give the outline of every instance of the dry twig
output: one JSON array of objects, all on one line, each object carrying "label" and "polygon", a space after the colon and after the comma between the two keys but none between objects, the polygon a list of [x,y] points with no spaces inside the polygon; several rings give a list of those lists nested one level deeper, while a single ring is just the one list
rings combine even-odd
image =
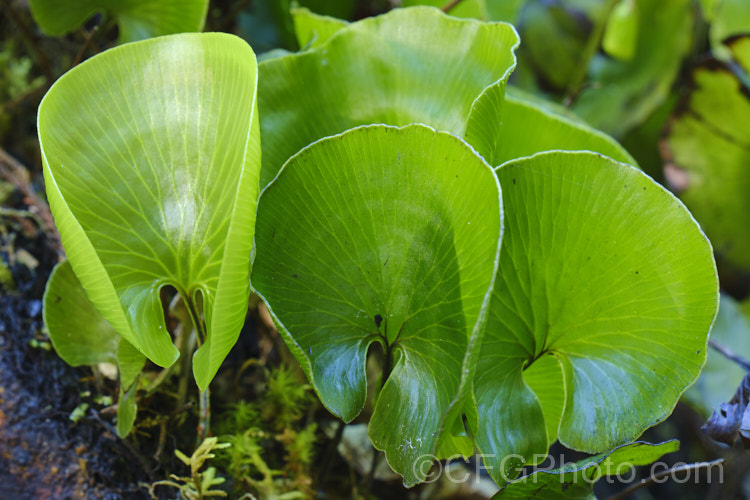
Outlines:
[{"label": "dry twig", "polygon": [[59,234],[55,225],[51,212],[47,203],[39,197],[29,183],[30,176],[28,170],[19,162],[7,153],[4,149],[0,148],[0,178],[14,185],[20,191],[24,198],[24,202],[29,206],[29,212],[36,215],[43,221],[43,225],[42,229],[47,237],[53,249],[62,257],[64,254]]}]

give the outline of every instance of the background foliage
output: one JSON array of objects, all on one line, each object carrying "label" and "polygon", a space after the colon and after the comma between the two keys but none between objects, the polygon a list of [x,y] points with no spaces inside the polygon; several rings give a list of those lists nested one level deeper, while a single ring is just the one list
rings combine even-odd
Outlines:
[{"label": "background foliage", "polygon": [[[721,448],[700,434],[698,427],[717,405],[730,399],[747,368],[726,356],[750,358],[747,340],[750,240],[748,199],[750,154],[747,118],[750,114],[750,7],[740,0],[525,1],[463,0],[450,12],[458,16],[514,22],[522,39],[502,126],[509,137],[528,137],[540,126],[513,116],[533,116],[546,126],[584,121],[623,142],[626,152],[602,135],[593,149],[625,162],[633,158],[646,171],[682,197],[712,241],[718,260],[723,294],[721,314],[712,334],[714,346],[703,374],[670,419],[645,437],[655,442],[679,436],[683,449],[670,460],[696,461],[727,458],[725,483],[687,487],[674,484],[654,486],[650,494],[700,498],[741,496],[749,462],[742,451]],[[128,28],[127,13],[105,8],[91,8],[57,38],[44,35],[53,32],[33,10],[42,2],[10,0],[2,4],[0,69],[0,138],[4,150],[0,158],[2,213],[0,281],[3,291],[0,356],[7,361],[10,352],[40,372],[36,389],[29,378],[13,385],[16,364],[2,365],[0,389],[40,394],[53,357],[43,349],[47,340],[35,309],[45,279],[60,248],[36,194],[41,186],[41,160],[36,140],[34,115],[43,92],[67,69],[117,43],[162,33]],[[351,454],[335,452],[336,442],[347,444],[344,427],[337,428],[297,375],[288,375],[296,366],[262,307],[252,303],[245,333],[217,378],[214,400],[219,401],[216,417],[223,439],[235,446],[217,451],[217,464],[234,480],[224,487],[268,496],[325,490],[331,495],[402,495],[399,484],[374,474],[377,453],[363,465]],[[182,463],[171,456],[172,437],[184,451],[190,450],[195,417],[186,406],[193,399],[183,376],[172,384],[153,389],[158,370],[149,365],[140,384],[144,395],[140,402],[147,417],[137,425],[130,446],[148,466],[119,472],[123,482],[112,487],[147,493],[136,482],[166,477],[166,470],[191,480]],[[280,64],[270,59],[281,50],[294,51],[310,43],[310,32],[303,29],[304,13],[290,10],[290,3],[267,0],[194,2],[205,15],[205,31],[230,31],[246,39],[265,62],[259,71],[271,81]],[[114,343],[106,343],[109,356],[83,362],[105,362],[93,371],[73,372],[86,379],[80,389],[73,383],[55,404],[63,408],[63,420],[82,404],[89,405],[74,428],[106,429],[107,403],[94,395],[117,396],[117,387],[106,375]],[[299,2],[313,12],[351,21],[381,13],[395,6],[385,1],[316,1]],[[4,414],[18,413],[6,405],[0,414],[0,431],[20,447],[28,436],[13,433],[13,420],[3,428]],[[525,153],[506,149],[522,141],[510,140],[494,152],[494,166]],[[260,88],[260,106],[277,106],[279,85]],[[74,489],[92,488],[80,466],[65,475]],[[43,462],[30,475],[41,489],[55,464]],[[358,47],[340,55],[344,67],[355,62],[368,47]],[[186,318],[178,303],[172,305],[166,323],[177,324]],[[359,75],[352,86],[366,96],[372,79]],[[448,493],[429,484],[416,491],[426,498]],[[12,471],[25,468],[16,447],[11,448]],[[284,415],[282,427],[260,408],[276,408],[275,415]],[[658,257],[638,256],[657,270],[663,263]],[[282,399],[295,385],[303,390],[289,401]],[[613,492],[603,481],[596,488],[601,497]],[[366,407],[356,423],[368,420],[374,409]],[[559,143],[576,144],[577,136],[562,136]],[[299,148],[280,154],[277,167]],[[188,28],[172,28],[176,31],[201,29],[203,20]],[[147,477],[153,466],[161,467],[158,477]],[[302,68],[312,54],[294,59]],[[344,24],[330,19],[332,33]],[[258,407],[246,407],[244,400],[258,400]],[[155,494],[166,495],[164,486],[151,489]],[[321,43],[326,35],[318,33],[312,44]],[[443,2],[403,2],[444,6]],[[359,123],[351,123],[329,133],[337,133]],[[568,462],[580,457],[567,450]],[[122,448],[119,453],[132,457],[133,451]],[[536,102],[540,96],[558,104]],[[457,49],[446,39],[446,50]],[[318,137],[305,137],[300,146]]]}]

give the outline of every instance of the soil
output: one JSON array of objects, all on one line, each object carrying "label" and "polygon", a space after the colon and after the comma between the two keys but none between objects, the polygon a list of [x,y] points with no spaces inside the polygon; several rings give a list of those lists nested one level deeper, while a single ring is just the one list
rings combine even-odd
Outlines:
[{"label": "soil", "polygon": [[[73,368],[64,363],[50,348],[43,333],[42,300],[45,283],[59,257],[41,230],[35,230],[28,220],[4,217],[0,220],[2,244],[0,256],[11,272],[15,287],[0,287],[0,498],[17,499],[85,499],[149,498],[144,489],[138,489],[137,481],[149,475],[123,442],[117,438],[112,429],[112,416],[100,416],[94,408],[75,423],[69,418],[70,414],[83,400],[82,393],[93,388],[90,370]],[[26,252],[22,260],[16,252],[22,249]],[[17,208],[26,209],[19,201]]]}]

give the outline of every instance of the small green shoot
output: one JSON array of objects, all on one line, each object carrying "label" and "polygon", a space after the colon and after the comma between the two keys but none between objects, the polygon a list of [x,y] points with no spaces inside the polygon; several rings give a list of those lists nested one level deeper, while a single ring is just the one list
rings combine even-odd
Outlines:
[{"label": "small green shoot", "polygon": [[216,467],[209,467],[201,473],[201,469],[207,461],[215,457],[213,451],[230,447],[231,443],[219,443],[217,437],[210,437],[205,439],[190,457],[176,448],[175,454],[185,465],[190,467],[190,477],[171,475],[172,480],[158,481],[149,486],[149,492],[152,498],[157,498],[154,492],[155,486],[170,486],[178,489],[182,498],[189,500],[200,500],[211,497],[226,497],[227,493],[221,490],[211,488],[224,483],[226,479],[222,477],[216,477]]}]

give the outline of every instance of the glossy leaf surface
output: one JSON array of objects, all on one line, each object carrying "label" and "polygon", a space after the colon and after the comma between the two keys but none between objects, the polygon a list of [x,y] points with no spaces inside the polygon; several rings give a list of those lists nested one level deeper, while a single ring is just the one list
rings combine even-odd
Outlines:
[{"label": "glossy leaf surface", "polygon": [[501,207],[498,185],[490,167],[459,138],[418,124],[399,129],[382,125],[358,128],[313,144],[292,158],[260,197],[256,235],[257,252],[251,283],[267,302],[290,347],[327,409],[349,423],[362,409],[366,396],[365,360],[369,346],[375,342],[383,345],[387,360],[382,386],[368,430],[375,447],[384,450],[390,466],[403,476],[406,486],[423,480],[427,471],[415,466],[422,455],[435,453],[448,412],[455,412],[474,361],[469,358],[482,327],[495,274],[501,231]]},{"label": "glossy leaf surface", "polygon": [[[682,393],[696,378],[705,360],[707,336],[718,305],[717,278],[710,245],[682,203],[639,170],[592,153],[549,152],[504,164],[496,170],[503,189],[505,229],[500,265],[475,381],[479,420],[476,442],[481,451],[502,457],[514,453],[527,457],[544,452],[555,437],[568,447],[595,454],[633,440],[647,428],[668,416]],[[566,400],[559,421],[546,421],[561,414],[556,392],[527,380],[525,370],[537,380],[534,365],[543,361],[550,381],[562,377]],[[506,470],[501,472],[499,459],[493,463],[496,481],[521,464],[506,460]]]},{"label": "glossy leaf surface", "polygon": [[353,23],[339,30],[324,44],[312,50],[264,61],[260,66],[259,110],[262,116],[263,166],[260,185],[268,185],[285,161],[302,148],[321,138],[340,133],[355,126],[379,123],[394,125],[422,123],[463,137],[474,102],[486,87],[499,81],[503,85],[515,63],[513,52],[519,40],[511,25],[458,19],[445,15],[435,8],[415,7],[394,10],[384,15]]},{"label": "glossy leaf surface", "polygon": [[255,109],[256,67],[251,49],[240,38],[224,34],[183,34],[148,40],[112,49],[79,65],[56,82],[40,105],[38,122],[48,197],[69,261],[92,302],[122,337],[160,366],[169,366],[179,355],[165,326],[159,292],[163,286],[173,285],[197,314],[201,307],[205,318],[205,340],[194,356],[193,368],[199,387],[205,388],[236,340],[244,321],[249,291],[248,279],[259,171],[259,131]]},{"label": "glossy leaf surface", "polygon": [[46,34],[53,36],[59,36],[73,31],[96,13],[104,13],[114,16],[118,24],[120,44],[154,37],[177,33],[202,31],[208,7],[208,0],[36,0],[30,0],[29,4],[35,20]]},{"label": "glossy leaf surface", "polygon": [[666,454],[679,450],[679,441],[673,440],[657,444],[635,442],[595,456],[565,465],[557,469],[536,471],[509,484],[492,498],[495,500],[527,499],[544,500],[566,499],[571,500],[594,500],[593,487],[595,482],[602,477],[618,475],[625,478],[635,477],[631,467],[651,464]]}]

